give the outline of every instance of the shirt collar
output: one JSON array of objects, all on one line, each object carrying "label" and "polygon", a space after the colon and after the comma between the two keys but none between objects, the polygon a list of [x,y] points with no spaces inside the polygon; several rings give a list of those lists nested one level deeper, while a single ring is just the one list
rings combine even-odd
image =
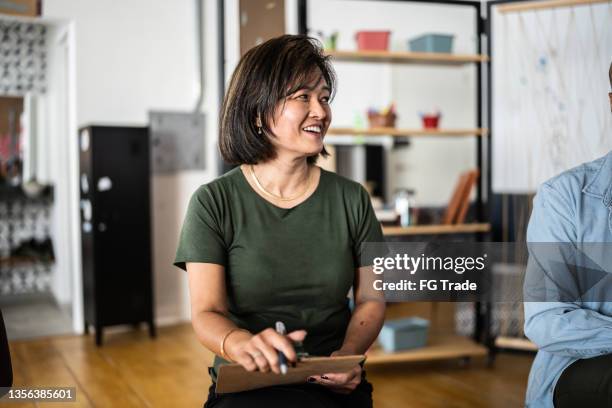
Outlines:
[{"label": "shirt collar", "polygon": [[593,179],[584,187],[583,192],[590,195],[603,199],[603,202],[606,207],[612,207],[612,150],[604,157],[604,160],[601,166],[596,173]]}]

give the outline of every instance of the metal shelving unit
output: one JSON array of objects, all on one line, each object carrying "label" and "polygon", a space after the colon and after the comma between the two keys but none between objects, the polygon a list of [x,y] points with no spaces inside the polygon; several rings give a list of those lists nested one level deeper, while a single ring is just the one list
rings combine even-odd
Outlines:
[{"label": "metal shelving unit", "polygon": [[[373,128],[360,129],[346,128],[329,128],[328,135],[336,137],[374,136],[411,137],[476,137],[476,166],[484,177],[476,185],[476,199],[475,208],[476,224],[482,224],[486,222],[485,207],[483,191],[485,183],[489,185],[490,175],[489,165],[484,169],[483,137],[488,136],[490,130],[483,128],[482,79],[482,64],[489,62],[489,56],[482,54],[480,41],[476,41],[476,54],[455,54],[391,51],[359,51],[339,50],[329,51],[328,55],[337,61],[394,63],[401,64],[439,65],[452,67],[473,64],[476,69],[476,127],[472,129],[419,129]],[[477,14],[475,30],[479,39],[484,32],[484,25],[481,15],[481,3],[476,1],[444,0],[389,0],[411,3],[441,4],[474,8]],[[307,23],[307,0],[298,0],[298,14],[299,30],[301,34],[306,34],[308,30]],[[487,226],[486,231],[476,229],[477,239],[483,239],[482,233],[490,231]],[[436,234],[437,228],[432,228],[430,234]]]},{"label": "metal shelving unit", "polygon": [[[337,61],[392,63],[397,64],[414,64],[456,67],[472,63],[476,69],[476,127],[472,129],[443,129],[437,130],[382,128],[359,129],[343,128],[331,128],[327,133],[331,135],[353,136],[438,137],[476,137],[476,166],[484,177],[476,185],[476,222],[471,224],[451,225],[418,225],[405,228],[399,227],[384,227],[384,234],[391,236],[428,236],[442,234],[475,234],[477,240],[482,240],[491,227],[486,221],[483,191],[490,183],[490,171],[489,160],[485,162],[482,140],[489,134],[488,129],[483,128],[483,112],[482,65],[490,60],[488,56],[481,54],[481,37],[484,33],[484,23],[481,16],[482,6],[478,1],[444,0],[391,0],[404,2],[438,4],[475,8],[476,16],[476,53],[472,55],[377,51],[349,51],[337,50],[328,52]],[[486,356],[489,351],[482,343],[485,324],[482,304],[476,303],[475,331],[472,339],[454,334],[438,334],[430,339],[427,346],[419,349],[393,353],[386,353],[375,348],[368,352],[368,364],[421,361],[440,359],[463,358]],[[307,0],[298,0],[299,33],[304,34],[308,33],[307,20]],[[487,143],[487,152],[490,152],[490,143]],[[487,163],[486,170],[483,163]]]}]

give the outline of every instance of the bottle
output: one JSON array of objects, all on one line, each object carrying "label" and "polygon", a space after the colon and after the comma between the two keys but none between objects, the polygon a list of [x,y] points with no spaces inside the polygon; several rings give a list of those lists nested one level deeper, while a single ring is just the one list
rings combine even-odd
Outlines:
[{"label": "bottle", "polygon": [[415,223],[411,216],[411,213],[414,206],[414,190],[410,189],[400,189],[396,191],[394,203],[395,203],[395,210],[400,218],[400,225],[404,228]]}]

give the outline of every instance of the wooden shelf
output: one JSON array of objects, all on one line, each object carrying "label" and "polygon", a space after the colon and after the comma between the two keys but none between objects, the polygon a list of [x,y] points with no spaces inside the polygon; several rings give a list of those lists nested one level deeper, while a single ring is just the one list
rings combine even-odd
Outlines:
[{"label": "wooden shelf", "polygon": [[477,343],[467,337],[449,334],[451,335],[437,335],[430,338],[427,345],[421,348],[403,351],[388,353],[377,347],[374,348],[367,352],[366,366],[370,366],[378,364],[426,361],[473,357],[485,357],[488,353],[488,349],[484,346]]},{"label": "wooden shelf", "polygon": [[466,129],[402,129],[387,127],[377,127],[373,128],[360,129],[346,128],[330,128],[327,133],[329,135],[352,136],[383,136],[406,137],[421,137],[444,136],[454,137],[463,136],[486,136],[488,133],[488,129],[484,128]]},{"label": "wooden shelf", "polygon": [[0,266],[7,267],[18,267],[34,265],[52,265],[55,261],[52,259],[45,259],[38,257],[21,256],[17,257],[4,257],[0,258]]},{"label": "wooden shelf", "polygon": [[343,61],[385,62],[412,64],[458,65],[481,62],[485,62],[489,60],[488,56],[475,54],[459,54],[437,53],[413,52],[369,51],[328,51],[327,54],[331,56],[334,60]]},{"label": "wooden shelf", "polygon": [[28,202],[41,201],[45,201],[53,198],[54,189],[53,185],[45,185],[39,196],[36,197],[28,196],[21,185],[17,186],[12,186],[5,183],[0,183],[0,201],[5,201],[24,200]]},{"label": "wooden shelf", "polygon": [[500,336],[495,339],[495,346],[499,348],[503,348],[510,349],[528,351],[537,351],[537,347],[534,343],[529,340],[525,338],[520,338],[506,337]]},{"label": "wooden shelf", "polygon": [[406,227],[390,226],[383,227],[383,231],[384,235],[392,235],[396,236],[401,235],[417,235],[440,234],[478,233],[479,232],[489,232],[491,228],[490,224],[486,223],[472,223],[468,224],[462,224],[444,225],[440,224],[432,225],[418,225]]},{"label": "wooden shelf", "polygon": [[59,18],[43,16],[26,16],[18,15],[0,14],[0,20],[11,22],[26,23],[43,24],[48,26],[51,25],[64,25],[68,24],[69,20]]},{"label": "wooden shelf", "polygon": [[597,3],[603,3],[610,0],[549,0],[547,1],[538,1],[522,2],[519,4],[507,4],[498,6],[497,10],[501,13],[514,12],[520,12],[554,8],[565,7],[571,7],[583,5],[587,5]]}]

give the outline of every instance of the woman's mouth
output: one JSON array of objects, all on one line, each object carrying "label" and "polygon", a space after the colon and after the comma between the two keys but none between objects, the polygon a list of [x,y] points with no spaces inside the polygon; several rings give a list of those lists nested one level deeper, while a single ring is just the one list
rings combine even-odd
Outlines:
[{"label": "woman's mouth", "polygon": [[320,126],[315,125],[313,126],[308,126],[302,129],[302,130],[314,135],[321,136],[322,132],[322,127]]}]

